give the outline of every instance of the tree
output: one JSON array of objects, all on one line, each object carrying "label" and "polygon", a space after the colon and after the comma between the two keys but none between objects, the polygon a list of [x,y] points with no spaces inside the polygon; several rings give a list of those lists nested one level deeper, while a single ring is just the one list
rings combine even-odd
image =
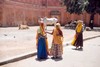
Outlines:
[{"label": "tree", "polygon": [[[66,9],[69,13],[76,13],[76,14],[80,14],[83,13],[83,11],[86,11],[87,13],[91,14],[90,21],[89,25],[91,26],[91,22],[93,22],[95,13],[99,13],[100,14],[100,0],[63,0],[64,5],[66,6],[67,9]],[[93,27],[91,27],[93,29]],[[92,20],[92,21],[91,21]],[[92,23],[93,24],[93,23]]]}]

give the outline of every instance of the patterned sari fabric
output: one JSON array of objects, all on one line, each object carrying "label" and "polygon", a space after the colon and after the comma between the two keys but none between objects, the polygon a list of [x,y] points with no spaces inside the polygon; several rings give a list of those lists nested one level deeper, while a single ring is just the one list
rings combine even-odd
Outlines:
[{"label": "patterned sari fabric", "polygon": [[50,55],[51,54],[53,57],[62,57],[63,51],[63,46],[58,44],[52,44],[51,51]]},{"label": "patterned sari fabric", "polygon": [[58,57],[58,58],[62,57],[63,51],[63,44],[62,46],[63,39],[63,35],[61,29],[59,32],[59,30],[55,28],[53,31],[53,40],[51,49],[50,54],[52,56],[56,58]]},{"label": "patterned sari fabric", "polygon": [[46,59],[48,56],[48,44],[47,39],[45,35],[45,32],[41,24],[40,27],[37,31],[36,42],[37,40],[36,46],[37,44],[37,58],[40,59]]}]

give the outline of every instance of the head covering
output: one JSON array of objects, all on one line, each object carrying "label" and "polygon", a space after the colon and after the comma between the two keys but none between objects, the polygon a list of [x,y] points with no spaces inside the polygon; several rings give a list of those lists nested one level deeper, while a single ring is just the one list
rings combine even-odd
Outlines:
[{"label": "head covering", "polygon": [[59,28],[60,28],[60,23],[56,23],[56,27]]},{"label": "head covering", "polygon": [[60,23],[56,23],[57,26],[60,26]]},{"label": "head covering", "polygon": [[78,20],[77,23],[79,23],[83,24],[83,21],[82,20]]},{"label": "head covering", "polygon": [[82,20],[78,20],[77,23],[78,23],[76,29],[77,32],[81,32],[82,30],[83,21]]},{"label": "head covering", "polygon": [[40,20],[39,23],[44,23],[43,20]]},{"label": "head covering", "polygon": [[63,35],[62,31],[60,27],[60,23],[56,23],[56,30],[58,31],[59,35],[63,36]]}]

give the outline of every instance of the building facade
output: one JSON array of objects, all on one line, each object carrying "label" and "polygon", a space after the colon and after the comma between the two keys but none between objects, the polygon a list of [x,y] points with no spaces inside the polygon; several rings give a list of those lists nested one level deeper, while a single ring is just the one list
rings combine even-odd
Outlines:
[{"label": "building facade", "polygon": [[[20,24],[26,24],[31,26],[36,25],[38,25],[38,19],[41,17],[55,17],[59,19],[58,22],[62,24],[63,25],[64,25],[70,21],[71,20],[84,20],[85,24],[87,24],[88,26],[90,15],[85,12],[84,13],[79,15],[75,14],[70,14],[67,12],[66,11],[66,7],[62,5],[62,1],[60,0],[0,0],[0,27],[11,26],[18,26]],[[100,15],[98,14],[95,15],[94,23],[96,26],[100,26]]]}]

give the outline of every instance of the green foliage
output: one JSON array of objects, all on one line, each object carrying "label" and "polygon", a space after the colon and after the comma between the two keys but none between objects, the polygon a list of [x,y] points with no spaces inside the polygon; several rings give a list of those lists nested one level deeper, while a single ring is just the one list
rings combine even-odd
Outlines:
[{"label": "green foliage", "polygon": [[86,6],[86,11],[89,13],[99,13],[100,15],[100,0],[89,0],[89,3],[87,7]]},{"label": "green foliage", "polygon": [[63,1],[65,6],[66,6],[67,9],[66,10],[71,13],[81,14],[84,10],[88,12],[88,13],[92,13],[97,12],[95,13],[100,13],[100,0],[65,0]]}]

